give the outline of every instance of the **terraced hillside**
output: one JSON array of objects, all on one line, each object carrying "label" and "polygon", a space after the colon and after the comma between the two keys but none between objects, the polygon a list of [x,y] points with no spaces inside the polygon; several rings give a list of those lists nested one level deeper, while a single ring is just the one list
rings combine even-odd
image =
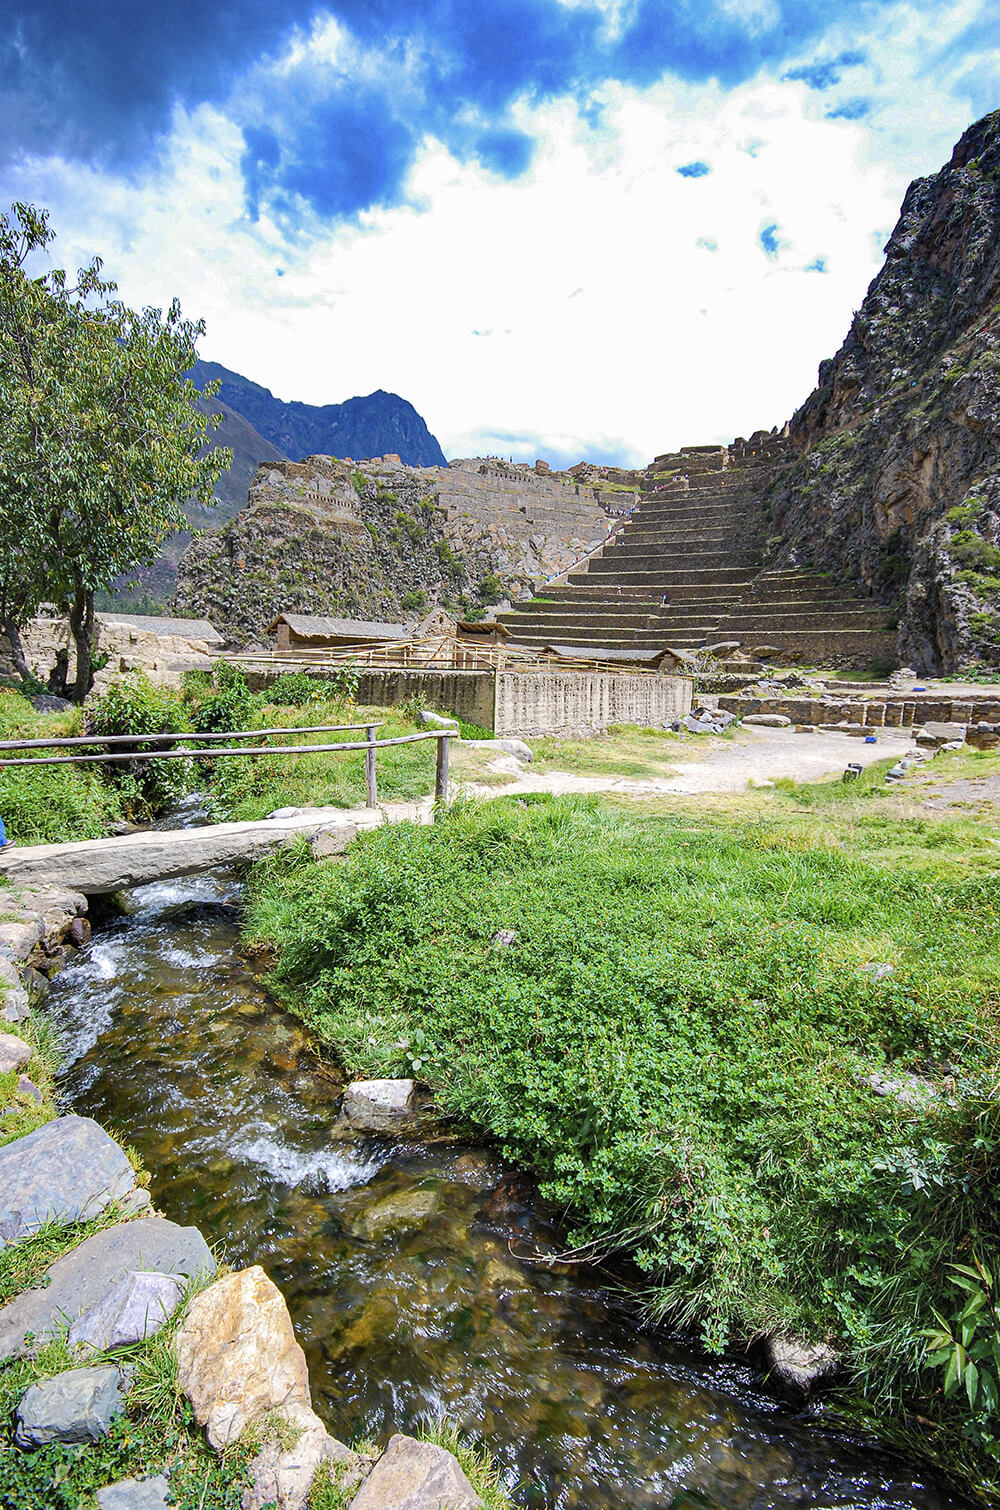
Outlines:
[{"label": "terraced hillside", "polygon": [[826,575],[789,566],[780,571],[766,570],[768,518],[762,496],[782,443],[771,436],[727,447],[691,447],[656,460],[643,477],[639,504],[612,541],[536,598],[501,616],[512,637],[521,644],[650,656],[666,648],[689,649],[735,640],[748,652],[767,646],[791,660],[841,659],[859,664],[894,657],[895,637],[884,611]]}]

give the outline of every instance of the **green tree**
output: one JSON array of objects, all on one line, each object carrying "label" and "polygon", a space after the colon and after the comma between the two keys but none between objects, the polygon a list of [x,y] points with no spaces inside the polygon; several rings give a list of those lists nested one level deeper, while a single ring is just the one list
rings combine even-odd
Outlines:
[{"label": "green tree", "polygon": [[73,698],[82,702],[92,686],[95,631],[94,594],[124,572],[152,561],[166,535],[185,525],[184,499],[208,503],[220,473],[231,464],[231,451],[205,445],[221,416],[206,416],[195,407],[198,391],[188,376],[205,323],[185,320],[175,299],[166,313],[152,307],[134,312],[116,298],[116,286],[102,278],[100,258],[81,269],[74,284],[58,268],[35,274],[28,270],[45,259],[53,236],[46,212],[18,202],[0,217],[0,616],[20,670],[25,671],[18,631],[45,598],[67,606],[76,652]]}]

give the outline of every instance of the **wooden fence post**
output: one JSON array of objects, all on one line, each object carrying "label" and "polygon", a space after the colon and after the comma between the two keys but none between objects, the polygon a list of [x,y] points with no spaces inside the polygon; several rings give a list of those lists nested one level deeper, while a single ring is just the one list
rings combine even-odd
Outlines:
[{"label": "wooden fence post", "polygon": [[366,728],[366,737],[368,744],[365,754],[366,804],[368,808],[373,809],[377,807],[376,750],[375,746],[376,726],[369,724]]},{"label": "wooden fence post", "polygon": [[447,803],[448,797],[448,780],[450,736],[446,733],[437,740],[437,752],[435,786],[435,802]]}]

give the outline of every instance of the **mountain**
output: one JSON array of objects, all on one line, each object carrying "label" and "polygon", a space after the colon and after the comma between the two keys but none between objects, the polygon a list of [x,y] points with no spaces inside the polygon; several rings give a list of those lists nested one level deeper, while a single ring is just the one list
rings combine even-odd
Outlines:
[{"label": "mountain", "polygon": [[198,361],[191,375],[199,387],[212,380],[221,380],[219,398],[288,457],[298,460],[312,454],[361,459],[396,453],[404,464],[416,466],[442,466],[447,464],[440,446],[412,405],[400,397],[382,390],[338,404],[315,406],[295,401],[286,403],[274,397],[268,389],[216,363]]},{"label": "mountain", "polygon": [[790,421],[793,462],[779,471],[770,494],[775,564],[814,566],[854,580],[896,616],[901,657],[922,671],[950,671],[981,660],[1000,665],[1000,112],[992,113],[966,131],[943,169],[911,184],[886,249],[886,262],[872,283],[839,352],[820,366],[818,386]]}]

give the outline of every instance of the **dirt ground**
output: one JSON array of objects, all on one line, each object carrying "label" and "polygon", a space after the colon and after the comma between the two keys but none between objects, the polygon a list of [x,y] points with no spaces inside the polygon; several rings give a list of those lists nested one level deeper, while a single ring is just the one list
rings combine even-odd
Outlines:
[{"label": "dirt ground", "polygon": [[[520,792],[580,793],[613,792],[639,796],[657,794],[737,793],[787,777],[799,781],[828,779],[841,773],[852,762],[865,766],[888,757],[898,759],[915,748],[909,731],[879,730],[875,744],[866,744],[862,738],[830,731],[802,734],[791,729],[744,728],[733,738],[725,740],[699,736],[690,759],[680,750],[669,776],[642,778],[606,775],[590,776],[554,770],[536,774],[512,756],[501,755],[489,762],[489,771],[512,777],[501,789],[505,794]],[[498,795],[498,787],[470,784],[478,795]]]}]

